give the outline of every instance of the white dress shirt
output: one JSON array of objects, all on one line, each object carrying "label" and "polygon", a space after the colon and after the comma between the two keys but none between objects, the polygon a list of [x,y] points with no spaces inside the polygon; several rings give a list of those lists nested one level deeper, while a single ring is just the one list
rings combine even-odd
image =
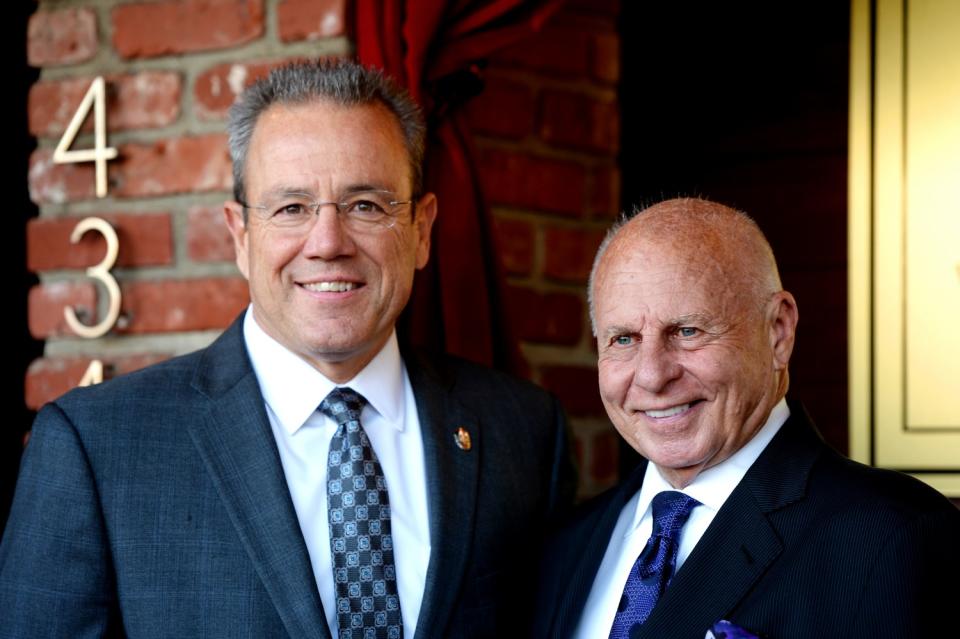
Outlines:
[{"label": "white dress shirt", "polygon": [[[631,568],[644,548],[652,532],[652,499],[660,492],[677,490],[664,479],[656,465],[648,463],[641,488],[624,506],[611,536],[604,556],[595,578],[575,634],[575,639],[591,639],[608,636]],[[694,508],[680,533],[676,566],[677,571],[697,544],[723,504],[789,416],[790,412],[785,400],[781,399],[771,412],[766,423],[747,444],[723,462],[698,474],[693,482],[680,491],[698,500],[702,504]]]},{"label": "white dress shirt", "polygon": [[[266,406],[266,410],[278,448],[287,484],[310,557],[321,600],[332,635],[338,636],[328,521],[326,481],[329,444],[338,425],[316,409],[336,384],[264,332],[248,309],[244,322],[244,337]],[[398,590],[405,634],[413,635],[421,606],[431,549],[429,533],[425,466],[420,424],[413,392],[394,333],[373,360],[351,380],[343,384],[361,394],[368,402],[361,413],[361,422],[382,467],[388,488]]]}]

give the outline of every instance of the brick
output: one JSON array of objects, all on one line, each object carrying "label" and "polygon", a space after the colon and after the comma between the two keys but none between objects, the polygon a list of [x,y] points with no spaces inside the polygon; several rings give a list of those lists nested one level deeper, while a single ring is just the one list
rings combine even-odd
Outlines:
[{"label": "brick", "polygon": [[117,333],[134,334],[221,329],[226,328],[249,303],[248,285],[242,277],[204,278],[184,280],[135,281],[121,284],[122,297],[121,316],[127,318],[126,326],[116,328]]},{"label": "brick", "polygon": [[[91,198],[95,197],[95,176],[93,163],[54,164],[51,149],[37,149],[31,154],[28,176],[30,199],[36,204],[51,203],[61,203]],[[110,162],[108,167],[114,163]]]},{"label": "brick", "polygon": [[591,367],[567,365],[541,366],[540,384],[559,397],[561,403],[568,414],[576,416],[605,416],[606,414],[601,401],[598,388],[598,374],[595,367]]},{"label": "brick", "polygon": [[195,262],[208,262],[231,261],[235,260],[235,254],[233,241],[224,221],[222,207],[216,207],[194,206],[188,211],[187,244],[188,257]]},{"label": "brick", "polygon": [[[232,186],[231,163],[227,147],[227,137],[221,133],[160,140],[151,144],[130,144],[119,146],[119,157],[108,163],[110,195],[116,197],[143,197],[202,191],[229,190]],[[94,169],[92,163],[53,164],[51,149],[38,149],[31,156],[29,183],[31,199],[37,204],[66,202],[94,198]]]},{"label": "brick", "polygon": [[591,479],[598,484],[611,484],[615,482],[618,476],[619,448],[620,437],[615,430],[611,429],[596,433],[592,440],[591,455],[588,466]]},{"label": "brick", "polygon": [[161,0],[153,2],[133,2],[116,6],[111,13],[113,25],[113,47],[122,58],[141,58],[233,47],[260,38],[264,32],[264,17],[263,0]]},{"label": "brick", "polygon": [[535,102],[532,89],[522,84],[492,77],[487,79],[483,92],[468,103],[467,114],[471,128],[475,132],[511,139],[521,139],[531,134],[533,129],[535,110]]},{"label": "brick", "polygon": [[[121,321],[111,330],[117,334],[134,334],[219,329],[227,327],[249,303],[247,282],[241,277],[225,278],[201,278],[190,280],[153,280],[121,282]],[[96,309],[97,292],[92,281],[70,282],[39,285],[31,288],[28,299],[30,333],[38,339],[71,334],[63,317],[63,309],[68,305],[75,308],[83,323],[91,325],[97,322]]]},{"label": "brick", "polygon": [[168,139],[145,145],[135,144],[126,145],[120,148],[120,157],[116,163],[116,173],[111,173],[113,184],[111,194],[117,197],[139,197],[231,189],[232,184],[231,163],[227,147],[227,136],[220,133]]},{"label": "brick", "polygon": [[37,339],[72,334],[64,318],[64,309],[68,306],[73,307],[81,322],[91,325],[97,322],[96,300],[97,296],[95,285],[91,281],[69,282],[57,282],[33,286],[28,293],[28,325],[31,335]]},{"label": "brick", "polygon": [[51,11],[38,11],[30,17],[27,28],[27,59],[30,66],[66,65],[87,61],[94,57],[98,48],[97,22],[94,10],[87,8],[73,8]]},{"label": "brick", "polygon": [[591,37],[587,31],[571,28],[559,28],[549,26],[540,33],[525,39],[519,43],[506,48],[492,56],[491,61],[496,66],[510,68],[519,67],[566,76],[587,76],[590,71],[589,64],[591,49]]},{"label": "brick", "polygon": [[489,149],[480,154],[479,166],[484,190],[491,203],[538,210],[573,216],[581,216],[584,206],[586,175],[584,167],[578,163],[530,156],[511,152]]},{"label": "brick", "polygon": [[569,228],[547,228],[545,235],[545,250],[544,273],[546,277],[567,282],[586,283],[590,272],[595,254],[605,234],[604,232]]},{"label": "brick", "polygon": [[547,91],[542,94],[539,133],[543,140],[554,145],[583,150],[604,152],[611,155],[615,153],[619,147],[619,111],[617,103],[613,100],[603,101],[578,93],[563,91]]},{"label": "brick", "polygon": [[346,0],[281,0],[277,8],[278,31],[281,42],[289,42],[338,36],[346,34]]},{"label": "brick", "polygon": [[[107,244],[99,232],[86,232],[77,244],[70,243],[70,235],[82,218],[76,217],[61,218],[37,218],[27,221],[27,268],[34,272],[56,269],[79,269],[99,263],[105,255]],[[166,265],[173,263],[173,245],[169,213],[147,213],[143,214],[112,214],[98,215],[110,223],[117,232],[119,247],[116,265],[128,267]]]},{"label": "brick", "polygon": [[[181,80],[179,73],[160,71],[146,71],[141,73],[106,76],[107,90],[107,128],[112,131],[143,128],[155,128],[170,125],[176,121],[180,114]],[[92,82],[90,77],[50,81],[41,81],[31,87],[28,99],[29,129],[37,137],[62,135]],[[81,131],[93,131],[93,111],[91,110]]]},{"label": "brick", "polygon": [[[69,357],[40,358],[31,363],[25,376],[25,403],[31,409],[36,410],[45,404],[55,399],[78,385],[93,360],[89,358]],[[169,354],[152,353],[113,357],[100,357],[103,367],[105,380],[133,371],[169,358]]]},{"label": "brick", "polygon": [[608,219],[615,218],[621,210],[621,171],[615,166],[601,166],[594,169],[592,176],[592,180],[589,197],[591,213],[596,217]]},{"label": "brick", "polygon": [[573,345],[579,342],[583,333],[584,304],[582,298],[576,294],[556,293],[540,293],[524,287],[508,286],[506,292],[506,305],[508,316],[518,338],[524,341],[568,345]]},{"label": "brick", "polygon": [[293,58],[280,60],[226,63],[214,66],[201,73],[197,78],[194,85],[194,98],[195,112],[199,118],[207,120],[222,119],[226,117],[230,107],[242,90],[257,80],[265,76],[274,68],[294,59]]},{"label": "brick", "polygon": [[620,78],[620,61],[621,57],[619,36],[615,33],[599,33],[594,36],[593,41],[591,63],[591,70],[593,77],[602,82],[616,84]]},{"label": "brick", "polygon": [[529,275],[533,269],[534,249],[534,230],[531,224],[525,221],[496,218],[494,225],[498,248],[505,269],[508,274],[519,275]]}]

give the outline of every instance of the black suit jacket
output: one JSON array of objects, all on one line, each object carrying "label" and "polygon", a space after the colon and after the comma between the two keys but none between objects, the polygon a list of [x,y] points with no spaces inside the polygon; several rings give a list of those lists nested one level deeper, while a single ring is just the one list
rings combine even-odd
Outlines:
[{"label": "black suit jacket", "polygon": [[[930,637],[956,636],[960,620],[956,605],[960,581],[960,512],[937,492],[908,476],[855,463],[825,446],[800,405],[790,404],[792,414],[729,497],[644,624],[639,638],[700,639],[717,620],[726,619],[756,634],[777,639]],[[621,486],[588,503],[550,543],[543,568],[535,637],[566,638],[574,632],[622,507],[641,486],[646,461]]]},{"label": "black suit jacket", "polygon": [[[93,387],[75,390],[41,409],[23,459],[16,494],[0,551],[0,637],[90,637],[119,633],[134,637],[330,637],[318,592],[255,374],[250,366],[239,320],[208,348]],[[574,485],[567,453],[563,414],[554,398],[534,386],[455,359],[437,363],[409,356],[405,360],[415,394],[423,432],[432,547],[418,627],[405,629],[408,638],[508,636],[516,618],[530,613],[536,555],[529,553],[553,512],[571,498]],[[472,449],[460,450],[453,435],[461,426],[471,432]]]}]

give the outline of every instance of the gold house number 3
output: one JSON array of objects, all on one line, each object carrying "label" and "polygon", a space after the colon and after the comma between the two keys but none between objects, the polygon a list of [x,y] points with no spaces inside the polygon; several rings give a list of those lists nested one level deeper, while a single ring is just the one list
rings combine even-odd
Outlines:
[{"label": "gold house number 3", "polygon": [[[53,154],[54,163],[61,164],[95,162],[95,191],[98,198],[107,196],[107,161],[117,157],[117,149],[106,146],[106,107],[105,82],[101,75],[94,79],[68,125]],[[69,307],[64,308],[65,319],[70,329],[80,337],[91,339],[102,336],[112,328],[118,319],[121,302],[121,294],[117,281],[110,272],[117,258],[119,243],[116,232],[110,224],[101,218],[89,217],[80,221],[71,234],[71,242],[76,244],[87,231],[98,231],[106,241],[107,251],[101,262],[86,269],[87,276],[100,282],[105,287],[108,297],[108,310],[103,320],[92,327],[80,322],[73,308]],[[94,112],[94,147],[90,149],[70,150],[84,121],[88,118],[91,108]],[[100,383],[103,378],[103,363],[98,359],[93,359],[78,384],[84,386]]]}]

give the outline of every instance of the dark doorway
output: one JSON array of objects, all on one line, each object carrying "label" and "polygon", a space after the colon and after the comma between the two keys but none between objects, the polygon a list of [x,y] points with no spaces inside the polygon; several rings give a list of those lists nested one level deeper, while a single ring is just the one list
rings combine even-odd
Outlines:
[{"label": "dark doorway", "polygon": [[746,2],[622,3],[622,155],[624,207],[647,204],[678,195],[703,196],[746,211],[756,219],[774,247],[785,287],[796,295],[800,311],[799,334],[792,361],[790,397],[803,401],[830,444],[842,451],[847,451],[847,287],[846,230],[849,6],[843,2],[816,0],[802,3]]},{"label": "dark doorway", "polygon": [[29,199],[27,177],[29,156],[36,144],[28,131],[27,110],[27,97],[30,86],[37,80],[38,71],[27,66],[26,57],[27,18],[37,9],[36,3],[13,3],[10,7],[5,42],[9,64],[7,107],[4,111],[6,136],[3,184],[5,219],[5,250],[1,251],[2,267],[7,282],[4,339],[7,355],[4,366],[5,373],[2,385],[4,416],[0,429],[0,528],[5,524],[19,465],[24,434],[32,422],[33,412],[27,409],[24,399],[24,379],[28,364],[42,353],[42,343],[32,339],[28,331],[27,312],[28,290],[38,280],[26,270],[26,225],[28,220],[37,215],[37,209]]}]

